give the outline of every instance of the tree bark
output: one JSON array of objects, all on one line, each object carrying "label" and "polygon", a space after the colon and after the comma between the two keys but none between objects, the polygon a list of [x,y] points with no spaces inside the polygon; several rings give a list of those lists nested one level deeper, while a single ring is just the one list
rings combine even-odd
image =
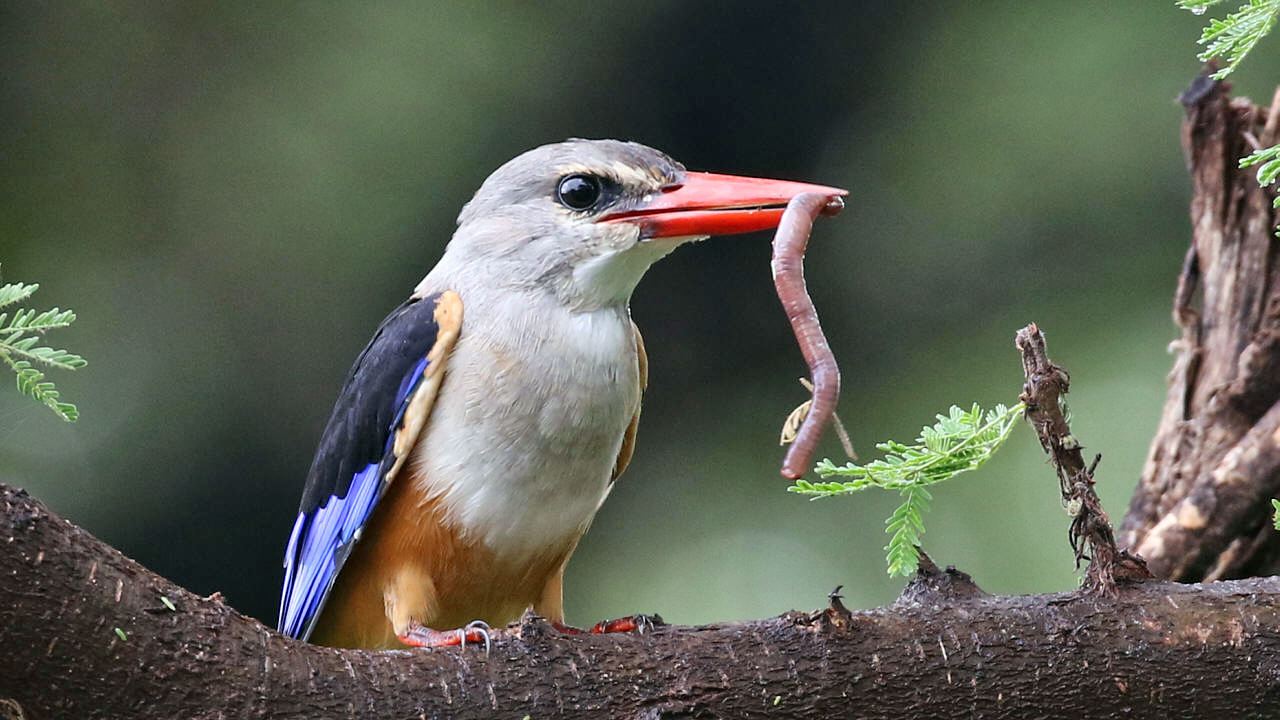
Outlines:
[{"label": "tree bark", "polygon": [[1280,535],[1271,528],[1269,499],[1280,493],[1280,243],[1275,239],[1276,214],[1272,207],[1273,192],[1258,186],[1253,168],[1239,169],[1238,158],[1276,142],[1280,94],[1269,110],[1227,96],[1231,85],[1200,77],[1184,95],[1183,144],[1193,182],[1191,209],[1193,237],[1179,280],[1172,316],[1182,330],[1161,422],[1121,530],[1121,541],[1142,556],[1155,576],[1182,581],[1243,577],[1280,570]]},{"label": "tree bark", "polygon": [[288,639],[212,598],[199,598],[146,570],[16,490],[0,486],[0,648],[0,717],[76,718],[589,717],[942,717],[960,713],[979,718],[1186,717],[1280,713],[1280,578],[1197,585],[1122,582],[1114,599],[1071,593],[1015,597],[987,597],[961,573],[932,569],[918,577],[893,606],[853,613],[840,609],[700,627],[662,627],[641,636],[565,636],[533,617],[496,638],[490,655],[481,648],[376,652],[323,648]]}]

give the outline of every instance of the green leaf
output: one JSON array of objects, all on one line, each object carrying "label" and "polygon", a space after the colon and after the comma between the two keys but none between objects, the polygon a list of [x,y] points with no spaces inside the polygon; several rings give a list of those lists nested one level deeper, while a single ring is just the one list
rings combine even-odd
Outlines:
[{"label": "green leaf", "polygon": [[1273,507],[1274,514],[1273,517],[1273,524],[1277,530],[1280,530],[1280,500],[1274,499],[1271,500]]},{"label": "green leaf", "polygon": [[[55,308],[41,312],[26,307],[0,314],[0,358],[14,371],[19,392],[41,402],[64,420],[72,422],[78,419],[78,411],[75,405],[62,400],[53,382],[46,380],[43,372],[33,367],[33,363],[64,370],[74,370],[88,365],[84,358],[69,351],[40,344],[45,332],[69,326],[76,318],[74,311]],[[14,283],[0,286],[0,308],[29,299],[39,286]]]},{"label": "green leaf", "polygon": [[[1264,187],[1275,183],[1280,177],[1280,144],[1258,150],[1239,160],[1239,168],[1245,168],[1261,164],[1257,172],[1257,182]],[[1273,207],[1280,208],[1280,196],[1273,200]]]},{"label": "green leaf", "polygon": [[1239,160],[1239,167],[1244,168],[1274,159],[1280,157],[1280,146],[1274,146],[1261,149],[1255,151],[1248,156]]},{"label": "green leaf", "polygon": [[[1198,42],[1206,47],[1197,57],[1205,62],[1215,58],[1225,58],[1227,64],[1211,76],[1215,79],[1223,79],[1233,72],[1245,56],[1253,50],[1259,40],[1273,29],[1280,13],[1280,0],[1251,0],[1223,19],[1211,19]],[[1200,15],[1216,1],[1207,0],[1181,0],[1179,6]]]},{"label": "green leaf", "polygon": [[1274,183],[1278,174],[1280,174],[1280,159],[1276,159],[1268,162],[1258,169],[1257,174],[1257,180],[1260,185],[1265,186]]},{"label": "green leaf", "polygon": [[[4,307],[27,299],[39,288],[38,284],[25,285],[21,283],[14,283],[0,286],[0,307]],[[4,317],[0,314],[0,318]],[[0,323],[4,322],[0,319]]]},{"label": "green leaf", "polygon": [[72,422],[78,420],[78,411],[75,405],[60,400],[60,393],[56,390],[54,383],[44,380],[45,375],[31,366],[30,362],[23,360],[14,360],[0,348],[0,357],[15,371],[17,387],[20,393],[31,397],[47,406],[65,421]]},{"label": "green leaf", "polygon": [[901,494],[904,501],[886,522],[886,532],[890,534],[890,542],[885,546],[887,571],[890,576],[908,576],[915,572],[919,559],[920,536],[924,534],[923,515],[928,509],[927,501],[933,498],[923,486],[913,486],[902,489]]},{"label": "green leaf", "polygon": [[937,415],[937,423],[923,428],[915,444],[910,446],[894,441],[879,442],[876,447],[885,453],[885,457],[863,465],[850,463],[839,467],[827,460],[818,463],[814,471],[822,478],[836,477],[847,478],[844,482],[817,482],[798,481],[787,490],[817,498],[858,492],[868,488],[901,489],[909,486],[934,484],[979,467],[987,461],[1009,436],[1023,408],[1020,403],[1009,409],[1002,404],[985,413],[976,403],[967,411],[952,405],[947,415]]},{"label": "green leaf", "polygon": [[908,445],[892,440],[876,444],[885,456],[861,466],[851,463],[839,467],[826,459],[817,464],[815,471],[821,478],[840,477],[843,481],[812,482],[798,479],[788,490],[814,499],[854,493],[873,487],[898,490],[904,501],[886,521],[886,531],[891,537],[885,549],[888,572],[891,576],[908,575],[915,571],[918,561],[918,546],[924,531],[923,516],[932,497],[926,487],[981,467],[1008,438],[1025,408],[1021,403],[1010,408],[1000,405],[985,413],[976,403],[967,411],[953,405],[946,415],[937,415],[935,425],[923,427],[915,445]]},{"label": "green leaf", "polygon": [[70,353],[65,350],[46,347],[29,347],[37,338],[28,338],[31,343],[27,343],[27,347],[10,347],[14,354],[24,356],[32,360],[45,363],[51,366],[63,369],[73,370],[86,366],[87,362],[80,356]]},{"label": "green leaf", "polygon": [[76,318],[75,312],[68,310],[62,310],[56,308],[37,314],[36,310],[18,310],[7,326],[0,323],[0,335],[12,333],[23,334],[30,332],[45,332],[50,330],[69,326]]}]

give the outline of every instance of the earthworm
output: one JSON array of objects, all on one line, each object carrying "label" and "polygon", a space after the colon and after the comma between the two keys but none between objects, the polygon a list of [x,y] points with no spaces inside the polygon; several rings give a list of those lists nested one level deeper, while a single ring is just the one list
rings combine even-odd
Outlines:
[{"label": "earthworm", "polygon": [[803,257],[814,220],[819,214],[834,215],[843,210],[843,202],[839,197],[815,193],[803,193],[792,198],[785,209],[774,237],[771,267],[776,290],[809,368],[814,387],[810,409],[785,456],[780,473],[788,479],[799,479],[809,467],[822,431],[830,421],[838,400],[840,380],[838,366],[820,325],[815,308],[807,292],[803,271]]}]

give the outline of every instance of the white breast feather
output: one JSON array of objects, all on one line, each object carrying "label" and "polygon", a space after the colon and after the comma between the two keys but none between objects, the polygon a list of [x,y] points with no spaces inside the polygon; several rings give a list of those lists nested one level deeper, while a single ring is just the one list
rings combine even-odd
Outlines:
[{"label": "white breast feather", "polygon": [[633,330],[623,307],[574,314],[553,302],[531,309],[528,297],[512,297],[480,309],[468,301],[462,334],[448,364],[445,380],[428,425],[414,455],[414,474],[428,496],[440,498],[448,518],[467,537],[482,539],[500,560],[515,562],[571,541],[583,532],[605,496],[625,430],[640,400]]}]

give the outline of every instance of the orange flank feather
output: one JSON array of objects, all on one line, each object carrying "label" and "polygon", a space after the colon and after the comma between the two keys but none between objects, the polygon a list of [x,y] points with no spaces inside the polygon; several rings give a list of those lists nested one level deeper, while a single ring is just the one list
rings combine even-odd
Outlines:
[{"label": "orange flank feather", "polygon": [[[503,567],[497,564],[493,555],[479,540],[468,542],[447,525],[436,502],[423,502],[418,480],[405,477],[392,485],[372,515],[364,534],[336,582],[312,636],[312,642],[335,647],[404,648],[396,635],[406,633],[412,621],[433,629],[446,630],[459,628],[478,618],[498,628],[515,619],[530,605],[550,619],[562,621],[559,587],[563,566],[574,546],[552,548],[524,565]],[[553,602],[545,602],[549,583],[556,586]]]}]

